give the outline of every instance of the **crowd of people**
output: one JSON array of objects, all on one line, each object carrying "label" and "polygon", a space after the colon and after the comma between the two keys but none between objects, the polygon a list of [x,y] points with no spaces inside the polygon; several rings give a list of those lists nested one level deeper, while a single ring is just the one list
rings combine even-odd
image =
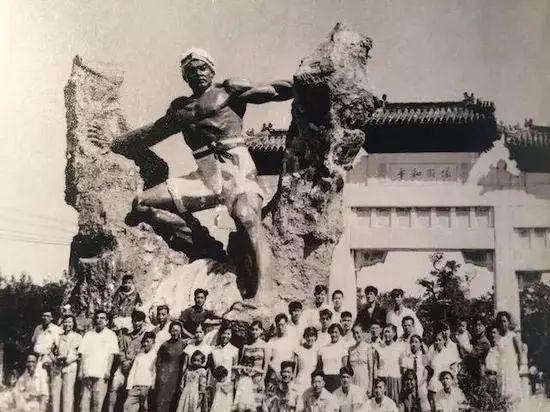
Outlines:
[{"label": "crowd of people", "polygon": [[9,373],[7,384],[0,391],[0,409],[20,412],[43,411],[61,412],[86,411],[233,412],[356,412],[360,411],[453,412],[468,409],[468,402],[457,382],[459,372],[466,373],[474,383],[489,378],[496,382],[503,396],[516,404],[521,398],[519,367],[522,351],[519,336],[512,330],[510,314],[499,312],[494,323],[488,326],[484,319],[460,319],[452,326],[440,321],[427,333],[414,311],[403,304],[404,292],[398,288],[391,291],[392,306],[384,309],[378,302],[378,290],[370,285],[365,290],[365,301],[352,310],[344,307],[344,294],[337,289],[329,298],[325,285],[316,285],[312,304],[306,306],[297,301],[290,302],[286,313],[278,313],[270,326],[257,320],[249,324],[247,340],[237,339],[230,324],[205,307],[208,291],[201,289],[194,290],[194,304],[175,317],[168,306],[159,306],[150,318],[140,309],[141,300],[130,276],[126,276],[114,297],[112,311],[96,310],[90,330],[81,330],[69,306],[64,306],[59,322],[54,322],[51,312],[45,312],[32,337],[33,351],[27,355],[24,374]]}]

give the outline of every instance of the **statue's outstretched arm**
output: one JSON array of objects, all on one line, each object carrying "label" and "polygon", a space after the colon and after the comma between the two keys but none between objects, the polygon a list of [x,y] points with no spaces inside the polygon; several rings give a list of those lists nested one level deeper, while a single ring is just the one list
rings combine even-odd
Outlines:
[{"label": "statue's outstretched arm", "polygon": [[288,80],[281,80],[273,82],[269,84],[253,84],[246,80],[240,79],[226,79],[223,84],[224,88],[238,101],[244,103],[259,104],[276,101],[282,101],[292,99],[293,97],[292,81]]},{"label": "statue's outstretched arm", "polygon": [[138,151],[154,145],[174,134],[178,132],[173,123],[164,116],[153,123],[146,125],[119,136],[114,139],[111,145],[112,150],[116,152]]}]

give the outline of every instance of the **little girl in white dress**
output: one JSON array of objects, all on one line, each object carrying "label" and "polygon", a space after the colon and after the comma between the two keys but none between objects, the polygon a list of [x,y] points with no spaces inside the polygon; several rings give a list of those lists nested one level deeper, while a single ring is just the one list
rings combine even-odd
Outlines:
[{"label": "little girl in white dress", "polygon": [[233,410],[240,412],[251,412],[256,410],[257,406],[254,391],[255,386],[253,381],[254,377],[258,376],[263,374],[263,370],[254,367],[254,358],[245,355],[242,360],[240,365],[234,366],[233,370],[236,377],[236,389],[235,398],[233,404]]},{"label": "little girl in white dress", "polygon": [[228,372],[226,368],[222,366],[219,366],[214,369],[213,374],[215,381],[215,392],[212,403],[211,410],[213,412],[231,412],[233,404],[233,386],[232,382],[228,377]]}]

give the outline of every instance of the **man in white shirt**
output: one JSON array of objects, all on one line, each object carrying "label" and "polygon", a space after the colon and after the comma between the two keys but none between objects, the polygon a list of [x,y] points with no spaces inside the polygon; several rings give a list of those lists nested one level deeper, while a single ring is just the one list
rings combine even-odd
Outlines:
[{"label": "man in white shirt", "polygon": [[153,331],[156,337],[155,342],[156,346],[158,347],[171,338],[169,331],[170,323],[170,308],[166,305],[161,305],[157,307],[157,311],[156,318],[157,324]]},{"label": "man in white shirt", "polygon": [[454,379],[453,374],[449,371],[442,371],[439,376],[439,379],[443,387],[443,388],[434,395],[435,412],[457,412],[462,410],[466,410],[466,399],[461,389],[454,384]]},{"label": "man in white shirt", "polygon": [[328,329],[332,323],[332,312],[328,309],[324,308],[319,313],[319,319],[320,327],[318,331],[318,337],[316,345],[319,348],[323,347],[327,345],[331,342],[330,336],[328,332]]},{"label": "man in white shirt", "polygon": [[374,321],[373,322],[369,329],[371,339],[370,342],[375,345],[380,345],[382,342],[382,335],[381,337],[382,332],[382,328],[380,324]]},{"label": "man in white shirt", "polygon": [[49,365],[49,356],[53,348],[58,342],[59,336],[62,332],[61,328],[56,325],[52,322],[53,319],[52,312],[46,311],[42,313],[41,324],[35,328],[32,339],[33,347],[34,352],[39,355],[39,367],[40,369],[43,363],[48,369]]},{"label": "man in white shirt", "polygon": [[86,333],[83,338],[79,348],[79,353],[81,357],[80,372],[82,386],[80,407],[81,412],[100,412],[104,401],[113,360],[115,354],[119,352],[118,340],[116,334],[107,327],[108,320],[107,313],[102,310],[97,310],[94,316],[94,328]]},{"label": "man in white shirt", "polygon": [[306,322],[306,326],[310,326],[314,327],[319,330],[320,329],[319,314],[321,310],[326,309],[330,310],[332,313],[332,309],[327,302],[327,298],[328,288],[323,285],[316,285],[314,291],[314,303],[313,307],[307,308],[304,311],[302,316]]},{"label": "man in white shirt", "polygon": [[156,374],[155,361],[156,363],[155,336],[154,332],[146,332],[142,339],[142,349],[136,356],[129,373],[127,380],[127,386],[128,394],[124,406],[124,412],[138,412],[140,409],[146,411],[149,393],[154,386]]},{"label": "man in white shirt", "polygon": [[342,328],[343,332],[342,336],[341,336],[340,340],[347,350],[348,348],[356,344],[352,334],[351,330],[353,326],[353,316],[351,312],[347,311],[343,311],[340,316],[340,324]]},{"label": "man in white shirt", "polygon": [[303,400],[304,412],[339,412],[338,399],[325,388],[325,379],[324,374],[320,371],[317,370],[312,373],[312,386],[303,393]]},{"label": "man in white shirt", "polygon": [[19,378],[13,390],[16,407],[20,411],[28,411],[45,412],[47,408],[49,395],[49,389],[47,373],[44,369],[38,366],[38,358],[33,352],[27,356],[25,372]]},{"label": "man in white shirt", "polygon": [[403,302],[404,298],[404,291],[401,289],[394,289],[390,292],[394,303],[394,307],[387,312],[386,319],[386,323],[395,325],[398,333],[398,337],[402,336],[403,332],[402,323],[404,317],[409,316],[414,319],[415,331],[419,336],[423,336],[423,327],[421,323],[418,319],[414,311],[404,306]]},{"label": "man in white shirt", "polygon": [[376,378],[374,381],[373,391],[374,397],[367,403],[369,406],[368,411],[371,412],[379,411],[382,412],[398,412],[397,406],[393,400],[385,395],[386,390],[386,386],[384,378]]},{"label": "man in white shirt", "polygon": [[293,360],[295,345],[292,337],[287,334],[287,329],[288,317],[283,313],[279,313],[275,318],[275,322],[276,336],[271,338],[268,343],[269,352],[271,356],[269,364],[271,371],[271,380],[279,381],[280,375],[280,367],[283,361],[291,361]]},{"label": "man in white shirt", "polygon": [[291,301],[288,306],[289,313],[290,317],[289,321],[287,325],[287,334],[295,341],[295,346],[299,346],[302,340],[304,331],[307,326],[303,314],[303,307],[301,303],[297,301]]},{"label": "man in white shirt", "polygon": [[[434,328],[435,335],[441,333],[444,339],[444,351],[447,352],[447,356],[451,359],[456,363],[460,362],[461,359],[459,353],[458,347],[456,343],[450,339],[451,334],[450,327],[446,323],[442,322],[438,322]],[[432,344],[428,350],[428,356],[432,356],[434,351],[434,345]]]},{"label": "man in white shirt", "polygon": [[332,302],[331,309],[335,315],[336,315],[340,316],[345,310],[343,306],[344,300],[344,295],[342,291],[340,290],[335,290],[332,294]]},{"label": "man in white shirt", "polygon": [[352,369],[348,367],[342,367],[340,370],[340,376],[341,386],[332,394],[338,399],[340,412],[355,412],[360,410],[360,409],[367,400],[366,390],[356,385],[352,384],[353,374],[354,374]]}]

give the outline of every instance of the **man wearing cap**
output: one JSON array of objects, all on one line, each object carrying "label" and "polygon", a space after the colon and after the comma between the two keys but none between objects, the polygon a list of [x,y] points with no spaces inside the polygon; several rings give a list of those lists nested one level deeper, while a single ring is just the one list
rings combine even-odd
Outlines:
[{"label": "man wearing cap", "polygon": [[243,119],[248,103],[257,104],[292,99],[292,81],[278,81],[260,86],[241,79],[228,79],[221,83],[213,83],[215,68],[212,57],[205,50],[194,48],[184,54],[181,63],[182,76],[193,92],[191,96],[179,97],[171,103],[165,116],[150,125],[116,138],[112,146],[114,150],[124,152],[125,148],[144,149],[157,143],[176,133],[181,132],[197,163],[197,170],[185,176],[170,178],[165,182],[146,190],[134,200],[134,210],[145,215],[152,221],[169,224],[175,231],[189,231],[181,215],[198,211],[224,204],[234,219],[239,230],[247,236],[252,254],[250,273],[257,274],[257,285],[251,285],[247,293],[249,297],[262,295],[264,302],[271,287],[271,269],[272,253],[261,225],[261,211],[264,194],[258,183],[256,167],[247,149],[243,135]]}]

